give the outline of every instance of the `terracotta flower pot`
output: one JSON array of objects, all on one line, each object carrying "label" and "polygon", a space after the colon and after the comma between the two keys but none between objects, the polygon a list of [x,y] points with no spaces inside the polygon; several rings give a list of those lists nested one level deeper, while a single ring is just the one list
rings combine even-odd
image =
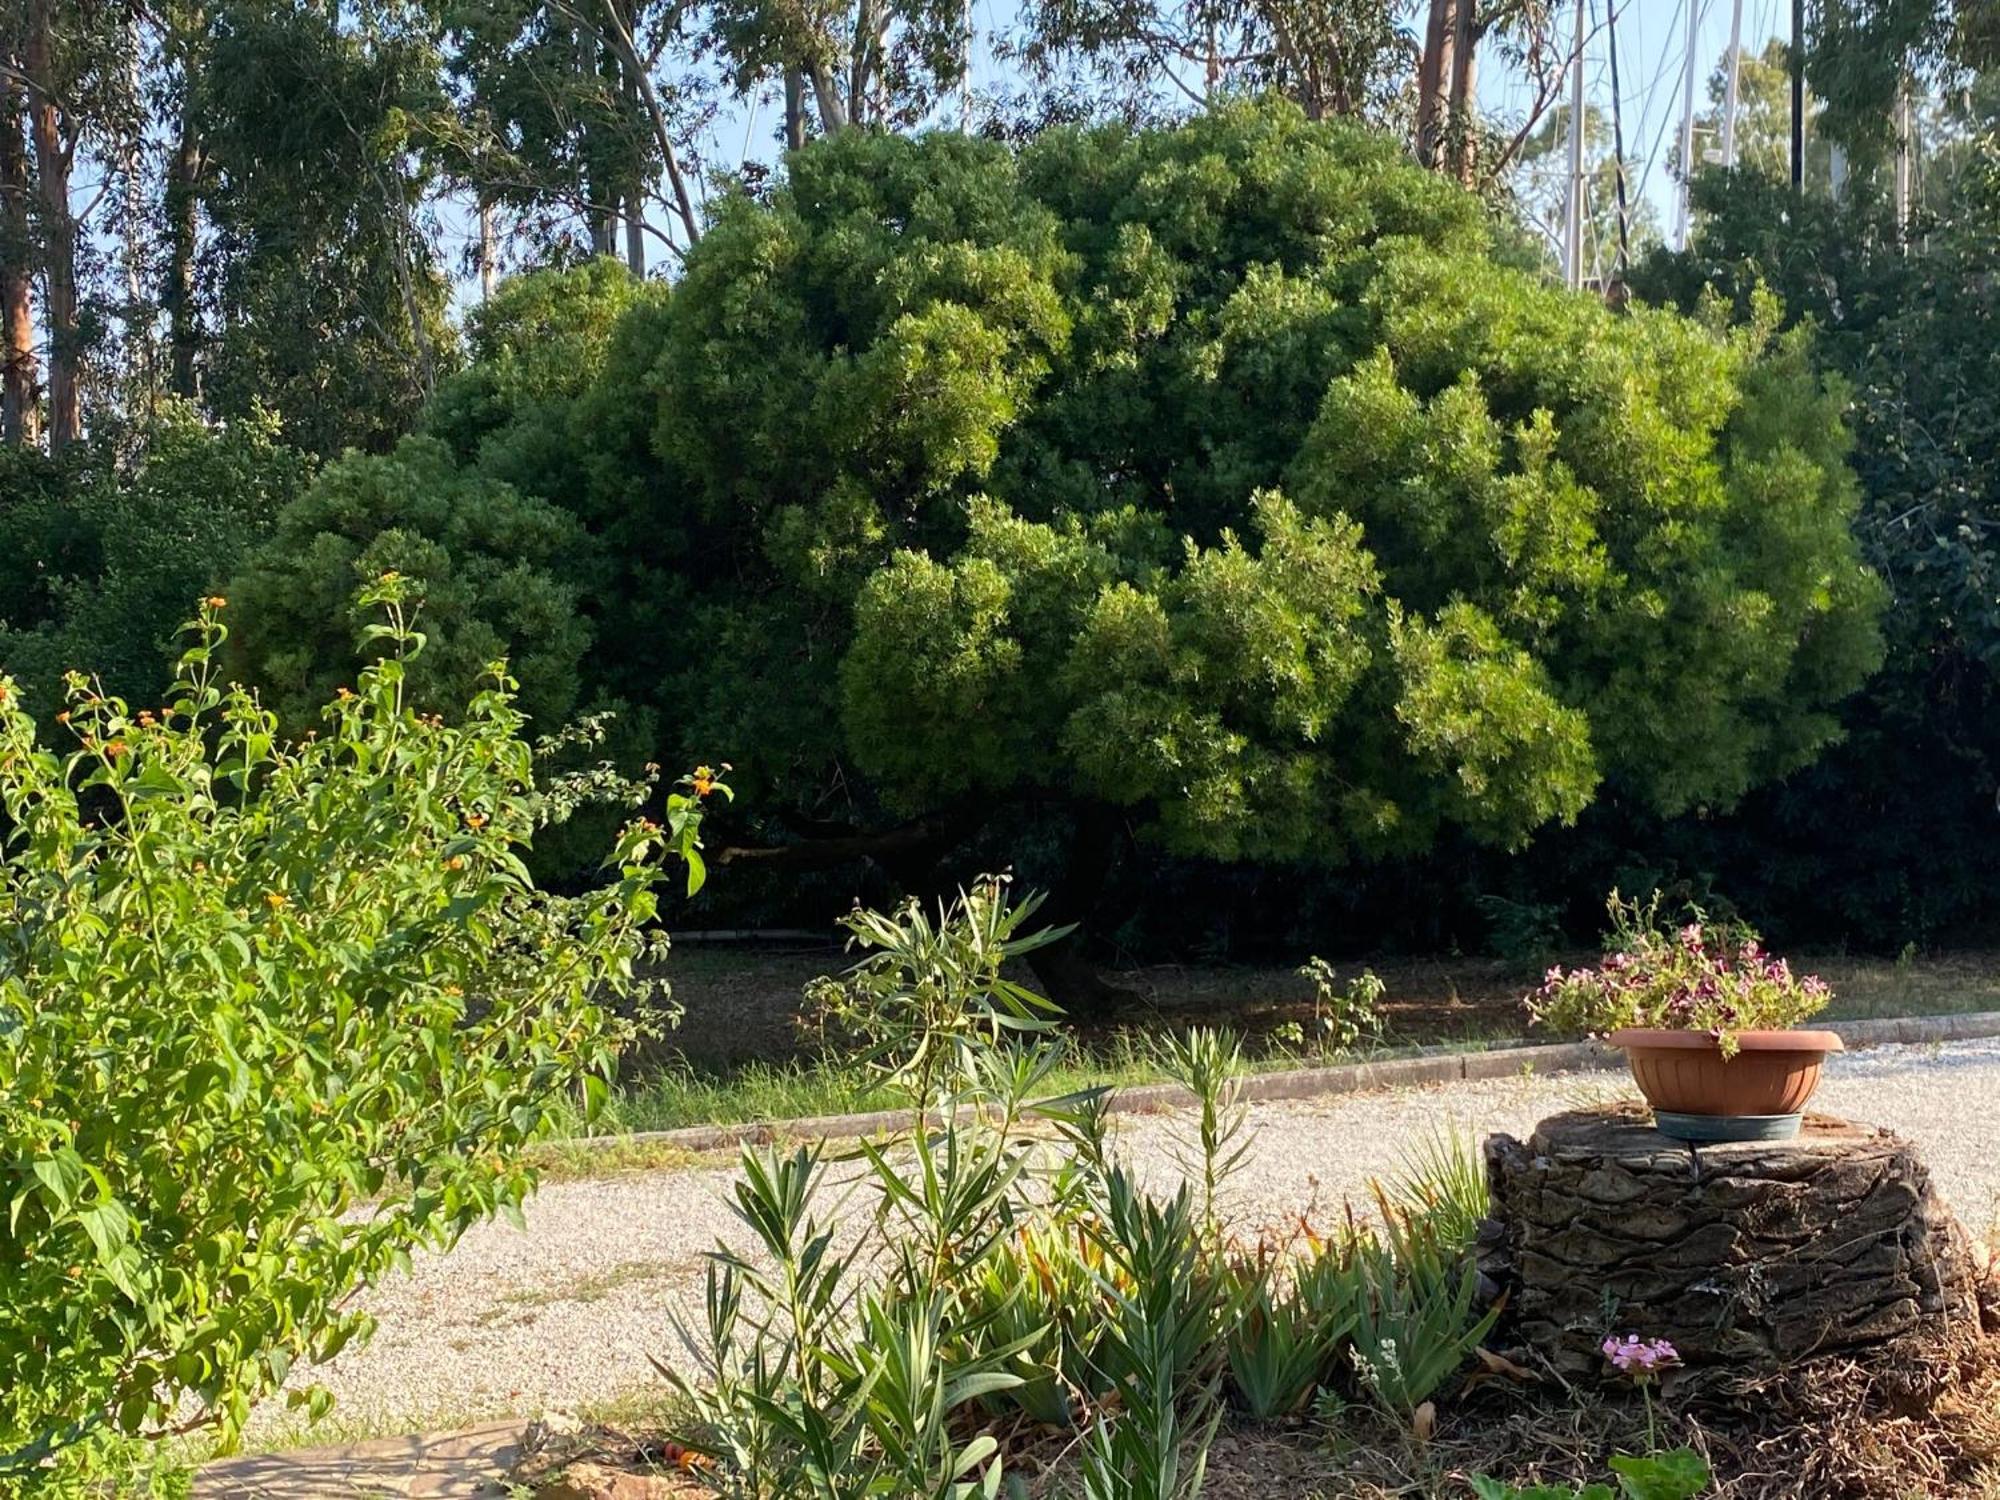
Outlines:
[{"label": "terracotta flower pot", "polygon": [[1705,1033],[1662,1029],[1628,1029],[1612,1032],[1608,1041],[1625,1050],[1632,1075],[1655,1112],[1659,1130],[1682,1138],[1714,1140],[1784,1138],[1796,1134],[1801,1111],[1818,1086],[1826,1056],[1844,1046],[1836,1033],[1823,1030],[1767,1030],[1738,1032],[1736,1055],[1725,1059],[1717,1042]]}]

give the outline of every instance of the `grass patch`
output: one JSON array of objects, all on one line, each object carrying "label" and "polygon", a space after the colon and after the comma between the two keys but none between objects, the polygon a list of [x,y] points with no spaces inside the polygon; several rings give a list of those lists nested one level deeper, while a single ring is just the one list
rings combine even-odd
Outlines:
[{"label": "grass patch", "polygon": [[[865,1069],[825,1058],[817,1061],[751,1062],[713,1071],[681,1063],[666,1066],[615,1091],[598,1119],[587,1128],[579,1114],[563,1121],[564,1134],[605,1136],[676,1129],[700,1125],[776,1121],[904,1108],[907,1101]],[[1071,1056],[1052,1081],[1051,1092],[1059,1093],[1099,1086],[1122,1086],[1163,1081],[1166,1076],[1135,1037],[1100,1048],[1071,1042]],[[549,1155],[537,1159],[546,1171],[577,1164],[578,1147],[559,1138],[538,1148]],[[679,1162],[648,1162],[636,1142],[632,1167],[687,1165],[691,1158],[683,1151]],[[580,1149],[593,1161],[619,1148],[593,1146]]]},{"label": "grass patch", "polygon": [[[804,1052],[796,1021],[799,988],[810,976],[844,968],[848,957],[831,950],[677,954],[670,969],[675,995],[688,1009],[682,1028],[665,1038],[675,1049],[616,1090],[603,1115],[589,1126],[575,1113],[535,1156],[545,1175],[555,1179],[688,1167],[696,1157],[644,1141],[579,1145],[577,1136],[620,1137],[699,1126],[767,1122],[894,1109],[902,1102],[865,1069]],[[1058,1088],[1127,1087],[1166,1081],[1154,1055],[1159,1036],[1199,1023],[1226,1023],[1242,1031],[1254,1069],[1265,1072],[1351,1061],[1387,1060],[1433,1050],[1478,1051],[1520,1042],[1565,1040],[1532,1034],[1519,1000],[1536,978],[1531,967],[1483,959],[1411,958],[1375,962],[1384,980],[1388,1043],[1348,1057],[1303,1053],[1271,1036],[1284,1023],[1310,1019],[1309,989],[1290,967],[1164,966],[1115,975],[1142,995],[1148,1011],[1120,1028],[1073,1032]],[[1794,966],[1826,977],[1836,993],[1826,1019],[1845,1020],[2000,1011],[2000,953],[1983,951],[1891,958],[1798,954]],[[1343,977],[1359,971],[1360,963],[1339,965]]]},{"label": "grass patch", "polygon": [[[637,1140],[625,1146],[578,1144],[580,1136],[613,1137],[702,1126],[783,1121],[908,1108],[905,1096],[883,1087],[875,1074],[834,1060],[747,1063],[726,1070],[708,1071],[681,1064],[669,1066],[616,1089],[595,1123],[573,1113],[560,1121],[558,1138],[538,1146],[536,1160],[546,1176],[603,1175],[605,1171],[669,1169],[691,1165],[699,1159],[685,1151]],[[1104,1045],[1070,1039],[1068,1059],[1051,1075],[1051,1095],[1102,1087],[1124,1088],[1169,1082],[1147,1033],[1133,1032]],[[1269,1073],[1339,1064],[1390,1060],[1440,1051],[1480,1051],[1520,1039],[1512,1036],[1446,1046],[1381,1046],[1346,1055],[1269,1051],[1250,1059],[1254,1073]]]}]

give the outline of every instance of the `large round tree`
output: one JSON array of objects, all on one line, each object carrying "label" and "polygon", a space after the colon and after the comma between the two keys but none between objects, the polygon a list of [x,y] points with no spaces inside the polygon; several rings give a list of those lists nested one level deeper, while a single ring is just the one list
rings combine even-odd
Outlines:
[{"label": "large round tree", "polygon": [[[1057,915],[1076,915],[1121,828],[1173,849],[1230,859],[1339,861],[1422,850],[1448,826],[1506,845],[1577,813],[1609,779],[1666,812],[1730,800],[1809,759],[1835,732],[1831,709],[1876,663],[1878,590],[1852,543],[1841,404],[1771,318],[1730,334],[1664,310],[1614,311],[1525,270],[1478,200],[1404,160],[1392,143],[1273,103],[1232,105],[1170,130],[1056,130],[1020,151],[954,136],[845,135],[796,153],[771,199],[728,199],[670,297],[636,304],[554,393],[545,381],[513,416],[490,378],[476,403],[444,396],[431,427],[462,464],[569,508],[606,542],[588,606],[601,616],[587,670],[602,690],[655,708],[671,753],[730,759],[756,825],[733,857],[801,868],[872,855],[907,881],[995,819],[1029,807],[1073,830]],[[581,319],[607,295],[569,276]]]}]

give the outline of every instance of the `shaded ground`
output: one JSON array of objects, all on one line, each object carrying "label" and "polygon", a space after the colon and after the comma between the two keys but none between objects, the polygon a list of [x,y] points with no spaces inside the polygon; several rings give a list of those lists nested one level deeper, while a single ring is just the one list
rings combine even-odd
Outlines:
[{"label": "shaded ground", "polygon": [[[809,979],[842,969],[852,958],[836,946],[751,949],[685,943],[675,950],[668,972],[685,1019],[665,1044],[705,1070],[801,1058],[812,1051],[797,1025],[800,990]],[[1342,980],[1371,967],[1386,984],[1387,1045],[1490,1041],[1530,1034],[1522,997],[1539,979],[1540,968],[1485,958],[1391,957],[1339,965]],[[1115,981],[1141,995],[1143,1004],[1111,1025],[1080,1028],[1087,1037],[1108,1042],[1118,1032],[1226,1021],[1255,1042],[1285,1023],[1312,1021],[1312,990],[1291,966],[1153,966],[1117,971]],[[2000,1010],[2000,950],[1977,950],[1897,961],[1836,955],[1796,957],[1796,966],[1829,979],[1837,997],[1828,1019]],[[1589,962],[1590,954],[1562,955],[1564,964]]]}]

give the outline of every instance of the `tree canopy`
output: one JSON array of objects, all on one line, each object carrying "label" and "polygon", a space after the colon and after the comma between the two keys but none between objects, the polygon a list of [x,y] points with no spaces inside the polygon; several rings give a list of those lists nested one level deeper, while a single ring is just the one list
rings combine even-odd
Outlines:
[{"label": "tree canopy", "polygon": [[[1858,560],[1841,403],[1767,309],[1732,333],[1665,311],[1614,312],[1506,263],[1477,198],[1405,162],[1392,142],[1273,103],[1232,105],[1174,129],[1063,128],[1018,151],[957,136],[844,135],[806,148],[768,203],[740,193],[722,205],[672,293],[638,293],[607,266],[524,278],[481,322],[482,358],[446,384],[415,447],[338,466],[288,511],[242,598],[250,664],[275,683],[353,671],[339,625],[310,626],[382,558],[328,517],[337,496],[379,492],[420,454],[433,506],[444,614],[476,614],[516,651],[542,649],[491,604],[504,575],[460,572],[464,552],[513,555],[461,515],[539,505],[591,535],[592,548],[532,548],[598,623],[600,648],[582,659],[583,697],[616,697],[657,714],[665,757],[693,748],[731,760],[768,837],[813,857],[785,828],[865,840],[933,820],[948,840],[1007,806],[1109,810],[1171,849],[1222,857],[1333,860],[1419,850],[1448,826],[1508,846],[1578,813],[1609,780],[1664,812],[1721,804],[1808,760],[1836,733],[1835,706],[1876,663],[1879,586]],[[537,351],[553,308],[566,332],[553,358]]]}]

